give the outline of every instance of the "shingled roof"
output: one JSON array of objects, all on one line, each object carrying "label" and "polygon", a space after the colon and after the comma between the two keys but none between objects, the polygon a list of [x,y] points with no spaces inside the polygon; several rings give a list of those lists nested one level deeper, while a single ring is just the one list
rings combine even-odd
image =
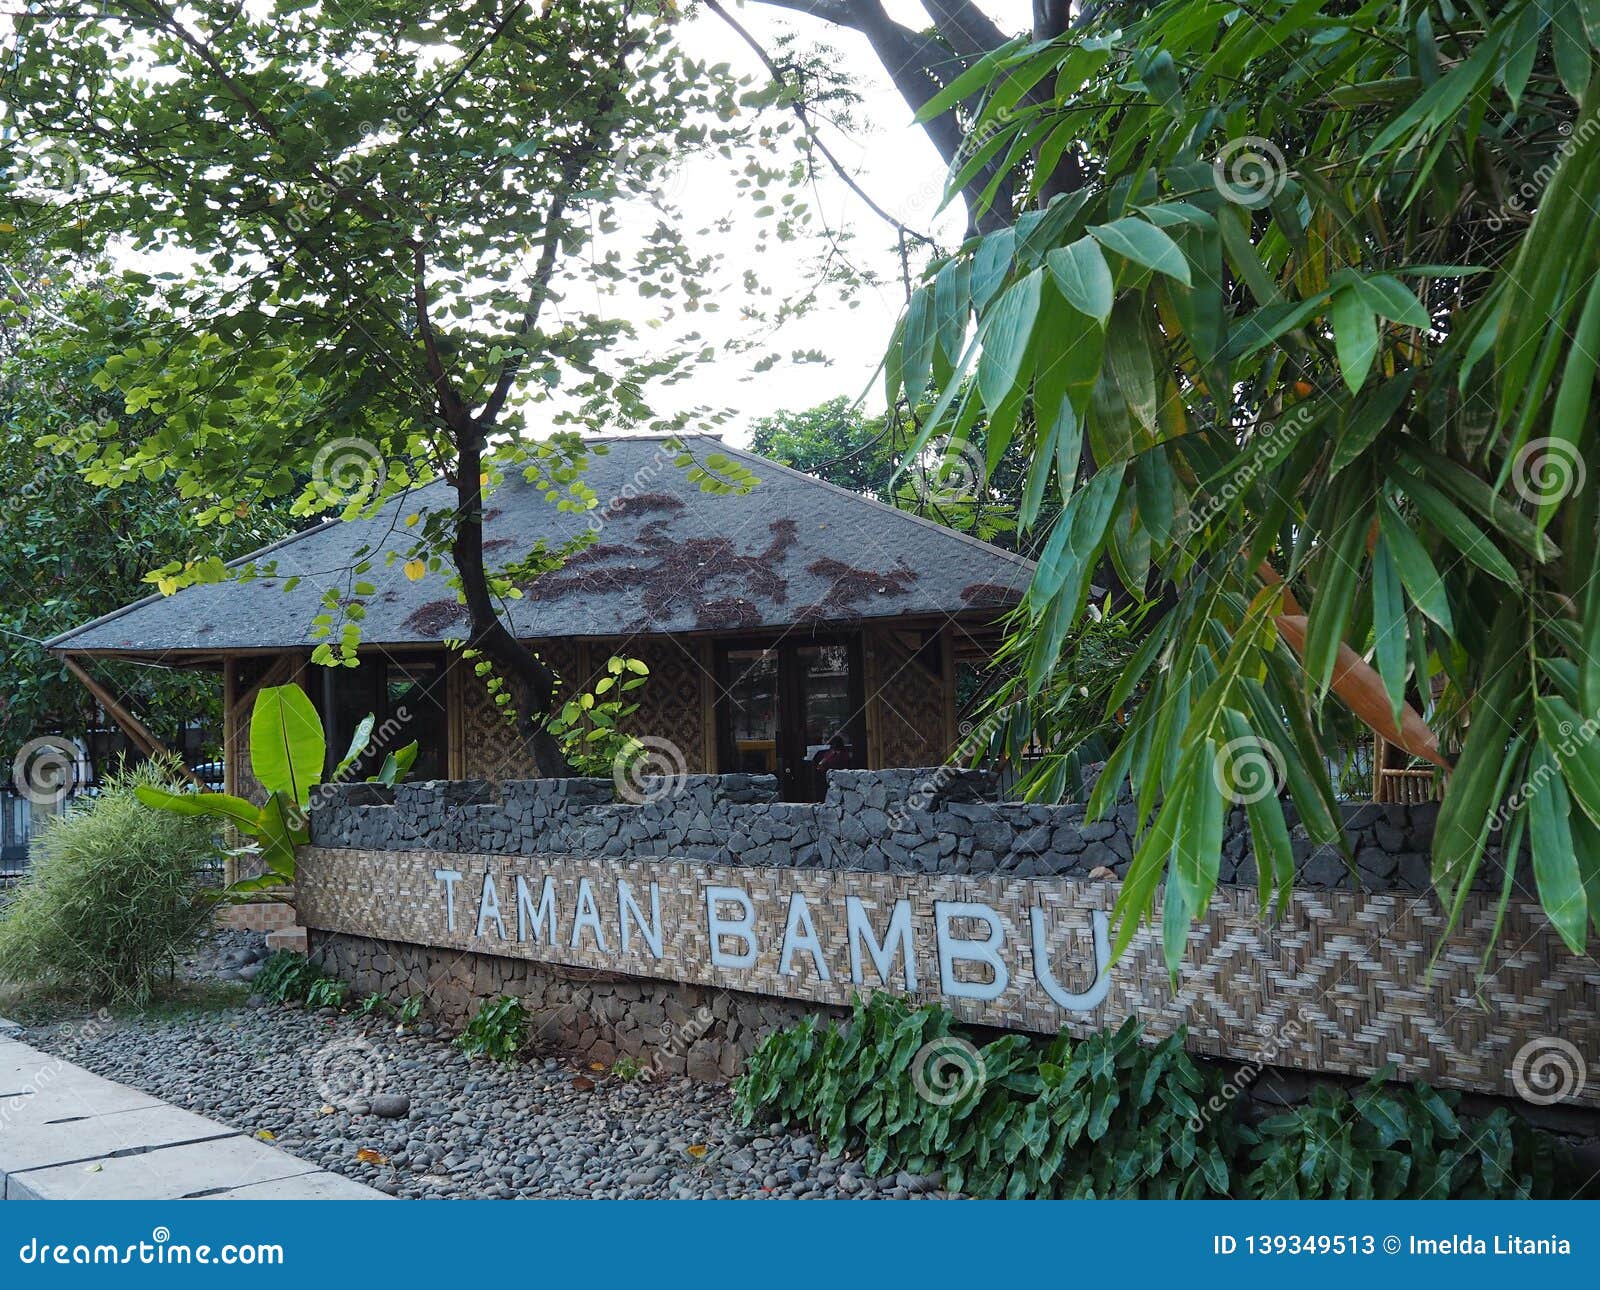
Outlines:
[{"label": "shingled roof", "polygon": [[[608,455],[591,457],[586,478],[602,505],[587,516],[562,513],[516,477],[493,492],[485,516],[485,546],[491,563],[519,558],[541,537],[553,545],[579,532],[596,514],[604,521],[597,542],[508,604],[510,624],[524,638],[632,636],[850,623],[865,619],[991,611],[1016,603],[1032,575],[1032,563],[998,548],[709,438],[686,440],[697,456],[720,451],[749,467],[761,481],[748,495],[706,495],[677,468],[659,438],[604,438]],[[399,515],[451,504],[448,486],[436,482],[390,504],[370,520],[324,523],[245,558],[276,561],[278,577],[185,588],[174,595],[149,597],[48,641],[59,652],[165,656],[312,646],[311,627],[324,587],[342,578],[364,544],[380,551],[364,580],[377,588],[364,601],[363,639],[375,645],[425,644],[464,634],[465,613],[437,574],[411,583],[399,564],[385,565],[381,552],[407,546]],[[282,590],[285,579],[302,578],[291,592]]]}]

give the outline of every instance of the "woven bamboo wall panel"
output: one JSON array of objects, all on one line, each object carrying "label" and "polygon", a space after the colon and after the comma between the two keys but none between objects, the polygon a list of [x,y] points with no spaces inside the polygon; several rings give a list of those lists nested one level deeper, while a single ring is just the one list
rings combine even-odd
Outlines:
[{"label": "woven bamboo wall panel", "polygon": [[871,765],[887,767],[933,766],[943,764],[949,751],[946,712],[947,691],[954,679],[929,670],[929,661],[940,657],[937,647],[926,659],[913,658],[910,644],[899,643],[892,628],[865,632],[865,689],[875,734]]},{"label": "woven bamboo wall panel", "polygon": [[[1104,928],[1120,887],[1116,882],[1067,878],[1031,879],[713,866],[692,862],[307,848],[301,853],[298,884],[300,922],[314,929],[744,991],[818,1003],[848,1004],[853,993],[888,987],[924,1002],[939,1001],[966,1022],[1045,1033],[1114,1026],[1137,1014],[1153,1038],[1186,1024],[1192,1050],[1216,1056],[1362,1077],[1391,1062],[1405,1079],[1511,1095],[1518,1056],[1530,1044],[1557,1038],[1575,1046],[1593,1070],[1600,1061],[1600,944],[1582,958],[1565,951],[1532,901],[1512,904],[1489,973],[1480,970],[1494,909],[1475,900],[1427,973],[1444,924],[1425,897],[1297,890],[1286,917],[1264,924],[1251,889],[1223,888],[1188,937],[1187,966],[1173,995],[1163,963],[1158,927],[1143,928],[1123,960],[1104,973]],[[742,892],[749,903],[753,943],[740,932],[717,937],[724,962],[715,961],[709,936],[708,893],[716,887]],[[897,908],[907,920],[913,982],[890,929]],[[1600,1079],[1591,1078],[1570,1100],[1600,1106]],[[554,938],[538,908],[548,878],[556,922]],[[740,922],[740,900],[717,901],[718,917]],[[850,932],[851,905],[873,937]],[[639,911],[624,916],[620,881]],[[519,911],[519,876],[528,897]]]}]

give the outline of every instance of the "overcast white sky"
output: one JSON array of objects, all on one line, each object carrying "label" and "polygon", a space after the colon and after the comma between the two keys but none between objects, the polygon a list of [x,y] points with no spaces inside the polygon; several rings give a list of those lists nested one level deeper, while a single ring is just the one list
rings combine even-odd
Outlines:
[{"label": "overcast white sky", "polygon": [[[849,248],[859,263],[870,265],[884,280],[882,287],[862,289],[852,307],[827,297],[807,316],[785,326],[775,337],[775,347],[785,354],[815,349],[830,357],[829,365],[783,363],[760,375],[752,375],[749,362],[721,361],[704,366],[690,386],[664,392],[663,404],[709,403],[734,408],[738,414],[725,430],[730,442],[745,443],[749,421],[778,410],[807,408],[841,393],[853,399],[865,389],[882,355],[903,302],[894,232],[831,173],[820,184],[823,213],[833,226],[846,226],[856,234]],[[804,43],[825,42],[839,52],[840,62],[862,93],[855,135],[824,131],[830,147],[879,205],[909,226],[930,234],[949,247],[959,242],[965,218],[958,204],[936,216],[943,189],[944,163],[884,73],[866,41],[856,33],[759,3],[746,3],[731,11],[770,50],[781,32],[791,31]],[[738,197],[725,163],[706,160],[686,165],[673,193],[693,227],[725,213],[749,220],[749,203]],[[701,56],[765,79],[766,73],[748,47],[715,15],[703,10],[682,29],[683,42]],[[780,267],[767,255],[759,262],[763,275],[797,287],[809,279],[807,261],[821,249],[815,244],[794,249],[793,261]],[[1006,31],[1026,28],[1031,6],[1011,0],[983,6]],[[890,15],[918,29],[929,24],[926,13],[914,0],[888,0]],[[703,328],[712,340],[738,333],[737,310],[730,308]],[[881,381],[872,381],[868,408],[882,409]],[[739,250],[727,248],[728,260],[737,263]]]}]

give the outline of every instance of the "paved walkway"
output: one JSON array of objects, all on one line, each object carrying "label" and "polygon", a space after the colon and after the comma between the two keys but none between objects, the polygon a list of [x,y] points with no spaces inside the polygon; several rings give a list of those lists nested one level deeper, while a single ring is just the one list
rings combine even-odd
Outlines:
[{"label": "paved walkway", "polygon": [[380,1192],[295,1157],[217,1121],[174,1107],[147,1093],[107,1080],[9,1037],[16,1032],[0,1018],[0,1194],[6,1199],[389,1199]]}]

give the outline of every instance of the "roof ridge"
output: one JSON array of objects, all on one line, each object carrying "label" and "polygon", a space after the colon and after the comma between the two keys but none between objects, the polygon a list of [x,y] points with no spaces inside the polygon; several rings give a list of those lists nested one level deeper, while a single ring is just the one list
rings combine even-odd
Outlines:
[{"label": "roof ridge", "polygon": [[845,488],[830,481],[745,449],[724,445],[724,451],[738,454],[765,467],[774,467],[808,484],[832,491],[857,502],[865,504],[950,538],[954,538],[979,549],[988,555],[1000,557],[1030,572],[1036,567],[1035,562],[999,546],[912,512],[889,505],[873,497]]}]

